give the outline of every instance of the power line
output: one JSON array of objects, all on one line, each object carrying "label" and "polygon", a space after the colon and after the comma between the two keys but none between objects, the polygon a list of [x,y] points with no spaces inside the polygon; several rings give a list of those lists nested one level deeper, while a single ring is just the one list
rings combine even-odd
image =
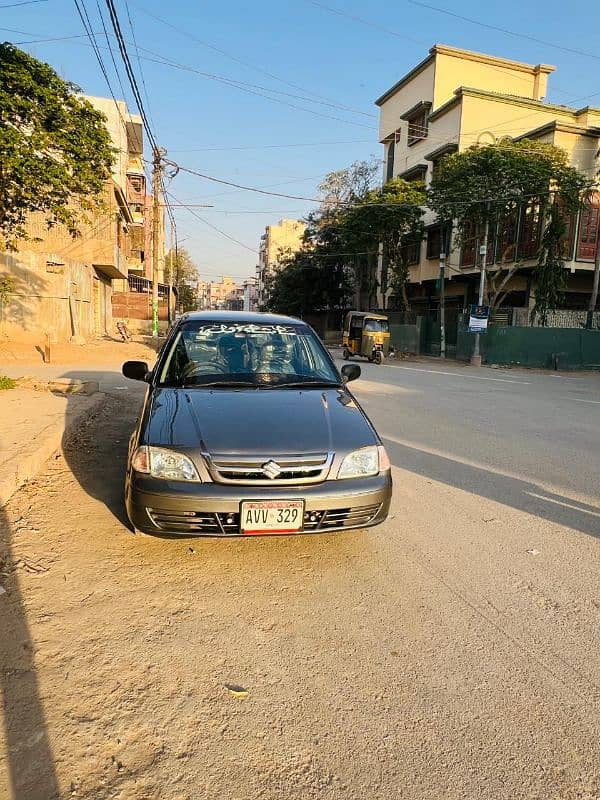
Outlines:
[{"label": "power line", "polygon": [[146,113],[137,82],[129,57],[123,36],[119,20],[113,0],[105,0],[109,13],[113,29],[125,68],[126,73],[140,114],[144,123],[149,140],[154,150],[160,150],[154,136]]},{"label": "power line", "polygon": [[[312,95],[317,98],[331,102],[329,98],[323,96],[309,90],[297,84],[288,81],[256,65],[241,59],[228,52],[200,39],[189,31],[181,29],[170,22],[136,5],[142,13],[155,20],[197,43],[222,55],[234,62],[254,70],[269,77],[290,88],[294,88]],[[337,106],[349,111],[356,111],[353,108],[344,106]]]},{"label": "power line", "polygon": [[216,226],[215,226],[199,214],[191,207],[181,203],[173,194],[169,192],[169,196],[176,202],[183,207],[191,214],[210,228],[225,238],[247,250],[257,255],[258,251],[255,249],[238,240]]},{"label": "power line", "polygon": [[236,151],[253,150],[293,148],[300,147],[310,147],[329,146],[345,144],[366,143],[374,144],[373,140],[351,140],[329,141],[301,143],[284,144],[251,146],[217,147],[210,146],[210,147],[190,149],[180,149],[170,150],[171,153],[211,152],[226,151]]},{"label": "power line", "polygon": [[407,0],[410,4],[432,10],[484,28],[527,40],[564,52],[591,58],[596,60],[600,60],[600,56],[594,53],[564,46],[556,43],[547,41],[531,35],[518,32],[513,30],[490,24],[435,6],[416,0]]},{"label": "power line", "polygon": [[385,32],[397,37],[419,45],[423,45],[427,46],[427,43],[423,41],[397,32],[378,24],[354,15],[340,9],[337,9],[321,3],[316,0],[309,0],[310,3],[315,6],[321,8],[339,16],[343,16],[358,22],[379,31]]},{"label": "power line", "polygon": [[[398,38],[406,39],[414,43],[429,47],[429,43],[427,42],[409,37],[381,24],[375,23],[362,17],[358,17],[340,9],[337,9],[314,0],[308,0],[313,5],[319,7],[339,16],[345,17],[371,28]],[[508,70],[498,67],[489,67],[498,73],[506,75]],[[553,90],[562,94],[572,95],[572,93],[554,86]],[[528,77],[512,74],[515,78],[526,81],[530,81]],[[413,4],[431,8],[435,7],[415,2]],[[450,12],[442,12],[451,14],[453,16],[459,16]]]},{"label": "power line", "polygon": [[[138,47],[138,60],[142,60],[159,64],[183,71],[197,74],[206,79],[222,83],[243,92],[257,96],[272,102],[322,118],[373,130],[373,126],[315,111],[314,109],[296,105],[285,100],[270,95],[275,94],[298,99],[305,102],[337,108],[374,119],[376,115],[329,102],[321,101],[308,97],[299,96],[266,87],[203,71],[191,66],[179,63],[160,54],[142,47]],[[38,43],[60,41],[68,37],[52,37],[20,42],[18,44]],[[12,31],[27,35],[32,35],[22,31]],[[149,55],[139,56],[140,51]]]},{"label": "power line", "polygon": [[[251,187],[243,185],[230,181],[213,177],[188,168],[177,165],[181,171],[195,175],[209,181],[234,187],[240,189],[266,195],[270,196],[283,197],[287,199],[292,199],[303,200],[311,202],[320,202],[320,200],[311,197],[299,196],[273,192],[255,187]],[[175,162],[168,162],[175,167]]]},{"label": "power line", "polygon": [[132,36],[134,47],[136,51],[137,60],[145,98],[148,108],[148,112],[152,123],[153,121],[150,106],[150,102],[141,62],[139,49],[136,38],[133,24],[127,0],[124,0],[126,12]]},{"label": "power line", "polygon": [[[225,84],[244,92],[258,96],[276,103],[320,117],[365,128],[372,129],[373,126],[341,118],[296,105],[264,93],[276,94],[299,99],[304,102],[308,102],[346,110],[346,107],[322,101],[318,101],[311,98],[299,96],[262,86],[229,78],[212,73],[208,73],[193,67],[176,62],[161,55],[145,48],[139,48],[142,52],[152,54],[154,58],[147,56],[142,58],[147,61],[161,64],[179,70],[197,74],[206,79]],[[352,113],[357,113],[374,119],[376,115],[365,112],[352,110]]]},{"label": "power line", "polygon": [[28,5],[42,2],[46,2],[49,0],[23,0],[22,2],[0,5],[0,9],[9,8],[20,6]]}]

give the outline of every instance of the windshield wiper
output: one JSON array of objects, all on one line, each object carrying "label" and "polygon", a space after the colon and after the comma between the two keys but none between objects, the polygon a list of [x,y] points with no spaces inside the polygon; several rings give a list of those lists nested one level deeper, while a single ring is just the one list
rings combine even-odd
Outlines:
[{"label": "windshield wiper", "polygon": [[305,381],[297,381],[266,384],[259,384],[260,388],[276,389],[281,388],[312,387],[335,388],[339,388],[340,384],[337,382],[322,380],[307,380]]},{"label": "windshield wiper", "polygon": [[194,388],[215,387],[250,387],[257,388],[257,383],[250,381],[228,380],[217,380],[219,381],[200,382],[192,384]]}]

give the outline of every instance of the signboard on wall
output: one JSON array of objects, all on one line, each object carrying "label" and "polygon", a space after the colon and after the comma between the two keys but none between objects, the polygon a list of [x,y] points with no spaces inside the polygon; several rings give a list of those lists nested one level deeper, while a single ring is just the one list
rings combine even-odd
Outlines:
[{"label": "signboard on wall", "polygon": [[469,311],[469,332],[476,333],[484,333],[487,331],[490,311],[489,306],[483,306],[471,305]]}]

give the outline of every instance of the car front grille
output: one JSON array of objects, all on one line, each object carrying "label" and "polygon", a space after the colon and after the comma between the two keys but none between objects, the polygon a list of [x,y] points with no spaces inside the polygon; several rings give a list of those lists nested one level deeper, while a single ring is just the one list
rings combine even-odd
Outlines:
[{"label": "car front grille", "polygon": [[369,524],[375,517],[381,508],[381,504],[367,506],[338,509],[332,509],[325,511],[306,512],[304,523],[304,531],[322,531],[333,528],[354,527],[358,527]]},{"label": "car front grille", "polygon": [[[166,533],[174,533],[196,535],[236,535],[240,533],[239,513],[180,511],[148,508],[147,512],[150,519],[155,526]],[[381,508],[381,504],[367,506],[325,510],[309,511],[305,512],[303,532],[313,532],[324,531],[336,528],[355,528],[367,525],[374,519]]]},{"label": "car front grille", "polygon": [[263,485],[294,484],[294,485],[315,483],[323,481],[327,478],[333,457],[333,453],[278,457],[252,456],[229,456],[223,455],[205,456],[214,480],[221,483]]},{"label": "car front grille", "polygon": [[165,532],[220,535],[225,534],[237,534],[239,530],[239,513],[222,513],[164,510],[148,508],[147,512],[154,525]]}]

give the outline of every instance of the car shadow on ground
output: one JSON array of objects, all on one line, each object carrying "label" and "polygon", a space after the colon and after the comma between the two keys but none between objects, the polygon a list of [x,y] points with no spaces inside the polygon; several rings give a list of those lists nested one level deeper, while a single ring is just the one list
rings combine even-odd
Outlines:
[{"label": "car shadow on ground", "polygon": [[[35,662],[35,647],[30,633],[25,602],[17,578],[13,539],[17,535],[15,527],[10,521],[10,505],[6,508],[0,508],[0,585],[4,591],[0,597],[0,692],[2,696],[3,744],[6,761],[6,779],[8,783],[8,796],[13,800],[53,800],[59,796],[59,787],[47,727]],[[0,794],[4,798],[2,782],[0,777]]]},{"label": "car shadow on ground", "polygon": [[492,469],[487,469],[396,442],[383,436],[383,440],[393,465],[416,474],[508,506],[554,523],[569,527],[600,539],[600,508],[548,490],[536,483],[503,474]]},{"label": "car shadow on ground", "polygon": [[126,527],[130,526],[124,504],[124,484],[129,442],[142,406],[146,384],[128,380],[116,372],[73,371],[64,373],[61,378],[76,379],[99,382],[104,394],[104,401],[74,429],[68,430],[63,438],[62,449],[65,460],[75,478],[88,495],[102,502],[111,512],[119,523]]}]

